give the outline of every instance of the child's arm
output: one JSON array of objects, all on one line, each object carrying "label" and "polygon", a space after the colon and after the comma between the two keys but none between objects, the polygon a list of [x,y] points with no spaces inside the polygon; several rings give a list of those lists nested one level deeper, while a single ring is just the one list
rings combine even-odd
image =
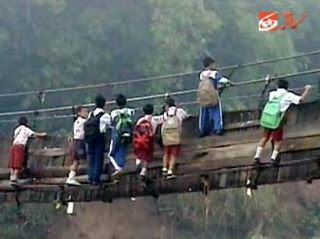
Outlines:
[{"label": "child's arm", "polygon": [[43,137],[46,137],[47,135],[47,133],[45,132],[35,132],[31,135],[35,137],[41,137],[39,138]]},{"label": "child's arm", "polygon": [[190,117],[191,115],[187,113],[184,109],[180,108],[179,107],[177,114],[178,112],[178,116],[179,116],[181,120],[184,120]]},{"label": "child's arm", "polygon": [[309,95],[312,87],[311,85],[307,85],[306,84],[305,89],[301,96],[300,101],[300,102],[304,102]]}]

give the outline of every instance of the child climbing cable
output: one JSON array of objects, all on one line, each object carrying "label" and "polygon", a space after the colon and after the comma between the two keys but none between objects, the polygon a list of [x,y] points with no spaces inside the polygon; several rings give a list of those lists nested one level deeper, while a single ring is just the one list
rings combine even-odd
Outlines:
[{"label": "child climbing cable", "polygon": [[39,133],[35,132],[28,126],[28,122],[27,118],[23,116],[19,118],[18,125],[14,130],[13,143],[10,149],[10,158],[9,162],[10,174],[10,180],[12,184],[16,184],[18,183],[19,175],[24,164],[26,152],[25,153],[26,148],[25,148],[28,141],[30,137],[44,137],[47,135],[45,132]]},{"label": "child climbing cable", "polygon": [[277,90],[270,92],[269,96],[269,100],[264,109],[262,114],[261,121],[261,125],[264,130],[263,135],[256,150],[256,153],[254,157],[255,162],[259,164],[261,155],[263,150],[270,139],[274,141],[274,148],[271,156],[271,160],[273,163],[277,163],[277,158],[282,145],[283,137],[283,127],[285,120],[284,121],[285,114],[291,104],[297,105],[304,101],[307,97],[310,91],[311,87],[310,85],[306,85],[303,94],[300,96],[295,94],[288,91],[289,83],[285,80],[279,80]]},{"label": "child climbing cable", "polygon": [[133,127],[132,118],[131,118],[134,114],[134,110],[126,107],[127,103],[127,98],[121,94],[116,97],[116,103],[118,108],[111,112],[112,128],[112,133],[110,145],[109,156],[111,163],[115,169],[115,172],[111,175],[114,177],[118,175],[122,172],[124,167],[126,163],[127,152],[128,148],[132,141],[132,133]]},{"label": "child climbing cable", "polygon": [[181,143],[182,121],[190,116],[181,108],[177,108],[174,100],[170,97],[166,101],[165,112],[163,116],[164,121],[161,130],[162,138],[164,147],[163,164],[162,172],[163,176],[165,176],[169,179],[175,177],[174,172],[175,163],[180,153]]},{"label": "child climbing cable", "polygon": [[141,179],[144,179],[146,175],[148,163],[152,162],[154,150],[154,137],[156,130],[159,125],[163,123],[163,115],[159,116],[153,116],[154,107],[150,104],[146,104],[143,108],[144,115],[138,120],[135,126],[133,134],[133,145],[134,151],[136,158],[136,165],[138,169],[142,164],[142,168],[140,174]]},{"label": "child climbing cable", "polygon": [[84,139],[85,135],[84,128],[85,122],[87,121],[88,115],[88,110],[82,106],[78,106],[76,109],[77,118],[74,123],[73,130],[73,137],[71,149],[71,153],[72,165],[70,166],[70,170],[69,175],[66,181],[66,184],[69,185],[80,186],[80,184],[75,178],[78,168],[80,164],[80,160],[85,160],[87,157],[86,148],[86,144]]}]

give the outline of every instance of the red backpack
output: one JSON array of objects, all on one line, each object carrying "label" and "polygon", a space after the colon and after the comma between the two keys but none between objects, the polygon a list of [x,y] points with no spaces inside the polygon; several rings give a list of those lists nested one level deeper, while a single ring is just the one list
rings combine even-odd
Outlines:
[{"label": "red backpack", "polygon": [[145,119],[135,126],[133,133],[133,147],[136,149],[144,149],[148,150],[149,148],[153,146],[153,142],[154,136],[153,130],[151,122]]}]

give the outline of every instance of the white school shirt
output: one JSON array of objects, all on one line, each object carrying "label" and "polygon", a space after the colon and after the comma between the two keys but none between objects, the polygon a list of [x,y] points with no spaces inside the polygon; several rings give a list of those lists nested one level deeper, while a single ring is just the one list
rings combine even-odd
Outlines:
[{"label": "white school shirt", "polygon": [[26,145],[28,140],[35,132],[28,127],[21,125],[16,128],[14,132],[14,136],[13,145]]},{"label": "white school shirt", "polygon": [[230,82],[227,78],[222,76],[218,71],[214,70],[205,70],[200,73],[200,81],[201,81],[208,77],[213,80],[214,87],[217,89],[223,85],[228,84]]},{"label": "white school shirt", "polygon": [[190,116],[188,114],[185,110],[181,109],[183,108],[178,108],[174,106],[170,107],[167,111],[168,112],[165,112],[163,116],[165,121],[167,119],[168,115],[174,115],[174,114],[176,110],[176,116],[177,116],[179,120],[180,126],[182,125],[182,121]]},{"label": "white school shirt", "polygon": [[87,120],[81,117],[78,117],[74,123],[73,132],[73,138],[76,140],[83,140],[84,138],[85,133],[84,130],[84,125]]},{"label": "white school shirt", "polygon": [[[100,127],[100,133],[106,133],[107,131],[107,127],[111,125],[111,118],[110,114],[106,113],[103,109],[99,108],[97,108],[92,112],[94,116],[98,115],[99,113],[103,112],[105,113],[101,116],[100,120],[100,124],[99,129]],[[89,116],[90,118],[90,115]]]},{"label": "white school shirt", "polygon": [[120,109],[116,109],[112,110],[111,114],[111,118],[113,122],[115,119],[118,115],[118,114],[123,113],[129,115],[131,117],[135,114],[135,110],[131,108],[124,108]]},{"label": "white school shirt", "polygon": [[296,105],[300,104],[301,98],[301,96],[295,94],[287,91],[287,90],[281,88],[274,91],[271,91],[269,95],[269,101],[273,100],[276,97],[282,97],[281,101],[280,102],[280,108],[281,112],[286,112],[288,108],[289,108],[291,104],[295,104]]},{"label": "white school shirt", "polygon": [[142,117],[137,121],[136,125],[138,125],[144,120],[146,120],[150,122],[153,130],[153,133],[155,133],[158,126],[158,125],[162,124],[164,120],[164,116],[163,115],[159,116],[146,115]]}]

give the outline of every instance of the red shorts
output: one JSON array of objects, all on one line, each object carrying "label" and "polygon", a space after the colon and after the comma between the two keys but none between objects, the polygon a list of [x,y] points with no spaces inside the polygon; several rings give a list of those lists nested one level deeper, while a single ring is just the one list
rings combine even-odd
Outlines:
[{"label": "red shorts", "polygon": [[281,127],[275,130],[265,129],[263,135],[263,136],[267,138],[267,140],[271,139],[278,142],[278,141],[282,141],[283,139],[283,127]]},{"label": "red shorts", "polygon": [[148,162],[148,163],[152,161],[153,157],[153,150],[138,149],[134,149],[134,153],[135,153],[137,159],[142,160],[140,161]]},{"label": "red shorts", "polygon": [[172,156],[177,158],[180,154],[180,151],[181,145],[172,145],[168,146],[164,146],[164,155],[169,158],[170,157]]},{"label": "red shorts", "polygon": [[23,168],[25,159],[25,149],[24,145],[12,145],[10,149],[10,153],[9,168],[16,170],[20,170]]},{"label": "red shorts", "polygon": [[134,153],[137,159],[142,160],[140,161],[148,162],[148,163],[152,161],[154,152],[154,148],[153,141],[152,141],[149,146],[150,147],[144,148],[146,147],[140,147],[134,146]]}]

